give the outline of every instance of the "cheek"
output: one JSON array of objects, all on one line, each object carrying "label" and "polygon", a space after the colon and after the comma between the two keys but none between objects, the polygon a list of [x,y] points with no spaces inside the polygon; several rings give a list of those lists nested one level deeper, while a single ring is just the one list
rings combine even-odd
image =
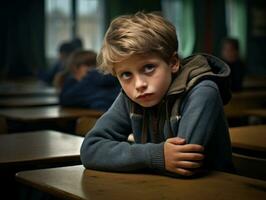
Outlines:
[{"label": "cheek", "polygon": [[165,72],[163,71],[161,72],[155,76],[153,80],[154,80],[155,84],[157,84],[158,87],[166,87],[170,84],[172,75],[171,76],[171,72]]},{"label": "cheek", "polygon": [[124,83],[119,80],[121,86],[125,93],[130,97],[133,92],[133,90],[130,84]]}]

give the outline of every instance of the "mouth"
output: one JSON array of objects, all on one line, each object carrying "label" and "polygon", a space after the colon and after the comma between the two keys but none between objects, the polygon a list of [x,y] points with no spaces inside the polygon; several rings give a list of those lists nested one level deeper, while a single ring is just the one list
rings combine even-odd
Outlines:
[{"label": "mouth", "polygon": [[138,95],[137,98],[139,100],[143,100],[147,99],[153,95],[152,93],[143,93],[145,94]]}]

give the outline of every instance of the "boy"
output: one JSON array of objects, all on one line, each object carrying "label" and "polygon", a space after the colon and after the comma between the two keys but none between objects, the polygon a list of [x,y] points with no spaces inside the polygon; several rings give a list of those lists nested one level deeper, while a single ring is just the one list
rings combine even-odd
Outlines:
[{"label": "boy", "polygon": [[[101,51],[98,57],[99,66],[106,73],[111,73],[117,77],[123,89],[111,107],[97,122],[95,126],[86,136],[81,148],[81,158],[83,165],[87,168],[102,170],[127,172],[136,170],[149,169],[158,170],[162,173],[172,173],[177,175],[190,176],[194,174],[202,168],[207,168],[226,171],[232,170],[231,147],[226,120],[224,116],[222,98],[226,104],[230,98],[230,94],[227,81],[230,71],[227,65],[220,60],[209,55],[201,55],[193,56],[181,61],[177,55],[178,45],[175,27],[158,14],[138,12],[134,15],[122,16],[114,20],[107,31]],[[135,143],[131,144],[126,140],[131,132],[134,136]]]}]

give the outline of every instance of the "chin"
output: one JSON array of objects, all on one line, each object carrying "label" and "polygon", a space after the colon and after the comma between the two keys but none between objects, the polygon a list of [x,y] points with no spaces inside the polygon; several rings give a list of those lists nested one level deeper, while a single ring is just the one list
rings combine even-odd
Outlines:
[{"label": "chin", "polygon": [[158,104],[158,102],[143,102],[145,103],[141,102],[143,103],[137,103],[141,106],[147,108],[152,107]]}]

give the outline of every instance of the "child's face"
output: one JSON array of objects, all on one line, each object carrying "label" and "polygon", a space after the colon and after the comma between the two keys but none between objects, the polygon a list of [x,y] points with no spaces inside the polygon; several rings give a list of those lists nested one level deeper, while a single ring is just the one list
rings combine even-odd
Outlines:
[{"label": "child's face", "polygon": [[90,67],[84,64],[81,65],[75,68],[74,69],[73,73],[76,80],[80,81],[81,80],[84,78],[90,69]]},{"label": "child's face", "polygon": [[172,73],[175,73],[179,67],[179,63],[178,59],[175,55],[169,60],[169,64],[156,54],[150,54],[148,55],[134,55],[123,61],[114,64],[114,70],[123,89],[129,98],[140,105],[144,107],[151,107],[157,105],[162,99],[166,93],[171,83]]},{"label": "child's face", "polygon": [[230,43],[225,43],[223,46],[222,53],[223,59],[224,59],[228,62],[230,63],[235,62],[238,58],[238,52],[236,48]]}]

